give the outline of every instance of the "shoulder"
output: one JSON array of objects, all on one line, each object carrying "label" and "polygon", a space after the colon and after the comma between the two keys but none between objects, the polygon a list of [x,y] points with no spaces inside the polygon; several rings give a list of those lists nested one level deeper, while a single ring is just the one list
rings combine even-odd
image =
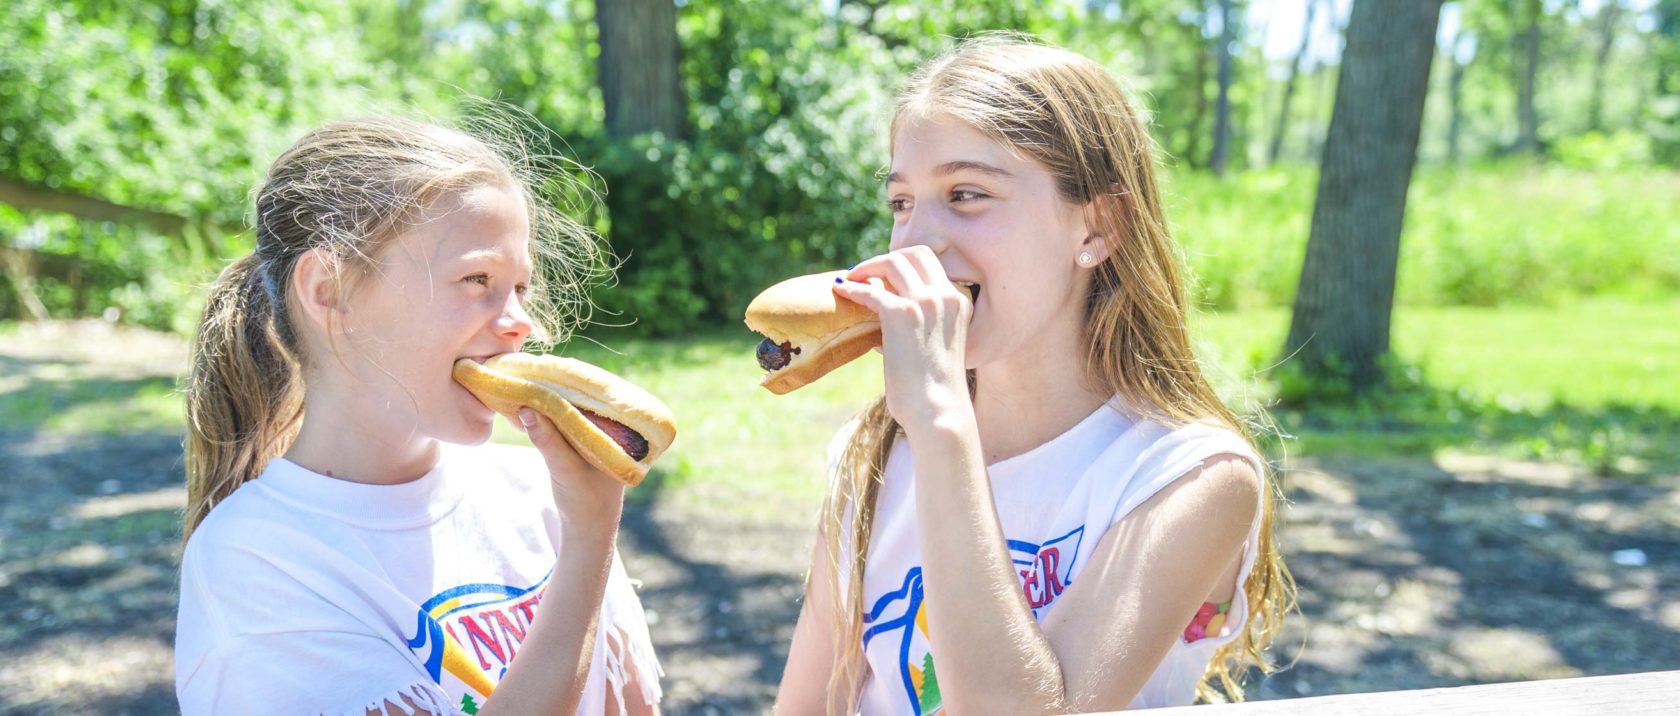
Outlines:
[{"label": "shoulder", "polygon": [[1118,505],[1108,522],[1117,521],[1138,507],[1166,502],[1193,511],[1220,507],[1219,514],[1238,515],[1245,524],[1258,512],[1265,483],[1265,462],[1246,437],[1228,427],[1210,422],[1172,423],[1164,419],[1145,416],[1136,418],[1131,426],[1107,448],[1098,465],[1109,486],[1101,503]]},{"label": "shoulder", "polygon": [[1140,468],[1170,478],[1185,474],[1219,456],[1228,456],[1245,462],[1257,477],[1264,471],[1264,461],[1248,438],[1227,426],[1209,421],[1174,423],[1161,418],[1141,417],[1115,442],[1117,447],[1122,446]]},{"label": "shoulder", "polygon": [[1212,456],[1175,479],[1173,485],[1175,508],[1205,519],[1239,522],[1246,528],[1257,514],[1264,485],[1262,476],[1251,460],[1244,456],[1228,453],[1220,453]]},{"label": "shoulder", "polygon": [[308,534],[297,527],[303,523],[289,504],[272,496],[264,486],[253,480],[241,486],[211,509],[188,539],[183,551],[182,561],[184,566],[191,565],[210,573],[221,573],[241,563],[256,560],[265,552],[292,548],[293,538]]}]

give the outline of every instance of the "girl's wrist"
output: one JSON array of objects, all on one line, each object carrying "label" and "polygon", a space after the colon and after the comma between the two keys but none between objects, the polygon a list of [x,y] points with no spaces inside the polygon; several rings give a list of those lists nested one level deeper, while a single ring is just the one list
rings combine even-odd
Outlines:
[{"label": "girl's wrist", "polygon": [[609,547],[616,542],[618,523],[616,515],[609,521],[561,515],[561,544],[572,545],[581,549],[595,550],[604,547]]},{"label": "girl's wrist", "polygon": [[947,391],[936,391],[919,402],[922,408],[899,422],[901,426],[914,445],[930,441],[946,441],[978,434],[977,421],[965,387],[961,395],[954,395]]},{"label": "girl's wrist", "polygon": [[579,539],[590,540],[604,539],[610,541],[615,538],[622,512],[623,498],[588,507],[572,504],[571,500],[561,500],[557,494],[556,505],[560,515],[563,534]]}]

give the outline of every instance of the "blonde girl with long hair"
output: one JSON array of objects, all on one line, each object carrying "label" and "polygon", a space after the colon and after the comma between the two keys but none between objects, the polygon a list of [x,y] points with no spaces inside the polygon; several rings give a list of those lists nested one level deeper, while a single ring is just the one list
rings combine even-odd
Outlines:
[{"label": "blonde girl with long hair", "polygon": [[186,451],[188,498],[175,663],[177,692],[184,714],[541,714],[657,712],[658,672],[641,607],[614,549],[623,496],[622,484],[580,459],[549,421],[526,408],[520,420],[536,449],[486,445],[494,414],[450,378],[453,364],[549,343],[578,318],[587,284],[604,272],[599,238],[561,215],[537,189],[564,179],[523,148],[521,124],[500,113],[479,124],[481,136],[422,122],[379,117],[329,124],[307,134],[274,162],[255,197],[255,251],[233,262],[213,284],[193,352]]},{"label": "blonde girl with long hair", "polygon": [[1243,694],[1236,678],[1250,665],[1263,666],[1262,651],[1292,600],[1292,583],[1272,539],[1276,485],[1238,418],[1221,403],[1198,367],[1185,329],[1185,288],[1162,209],[1152,142],[1118,82],[1100,66],[1080,55],[1014,38],[989,37],[970,41],[918,69],[900,95],[891,127],[891,162],[884,189],[894,221],[890,252],[859,263],[833,291],[878,313],[883,330],[884,395],[839,433],[830,450],[832,484],[777,705],[778,713],[955,714],[1063,713],[1174,705]]}]

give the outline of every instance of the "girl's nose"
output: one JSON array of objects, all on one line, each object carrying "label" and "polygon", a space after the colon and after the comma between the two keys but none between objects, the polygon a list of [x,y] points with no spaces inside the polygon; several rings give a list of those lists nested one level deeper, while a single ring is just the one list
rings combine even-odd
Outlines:
[{"label": "girl's nose", "polygon": [[503,310],[497,320],[495,328],[498,335],[509,339],[515,343],[521,343],[532,333],[534,326],[533,320],[524,307],[522,300],[517,292],[511,292]]},{"label": "girl's nose", "polygon": [[912,209],[910,215],[901,226],[895,227],[890,240],[889,249],[895,251],[912,246],[923,245],[931,249],[936,255],[942,254],[949,244],[947,229],[933,211],[919,211]]}]

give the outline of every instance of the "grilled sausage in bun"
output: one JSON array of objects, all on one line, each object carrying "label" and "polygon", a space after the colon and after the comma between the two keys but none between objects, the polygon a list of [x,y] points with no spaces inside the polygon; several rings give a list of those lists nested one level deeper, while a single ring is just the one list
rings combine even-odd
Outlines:
[{"label": "grilled sausage in bun", "polygon": [[456,361],[453,377],[487,406],[516,422],[519,407],[529,407],[546,416],[587,461],[631,487],[641,483],[653,461],[671,445],[676,431],[670,408],[647,391],[599,367],[572,358],[509,352],[480,363],[469,358]]}]

